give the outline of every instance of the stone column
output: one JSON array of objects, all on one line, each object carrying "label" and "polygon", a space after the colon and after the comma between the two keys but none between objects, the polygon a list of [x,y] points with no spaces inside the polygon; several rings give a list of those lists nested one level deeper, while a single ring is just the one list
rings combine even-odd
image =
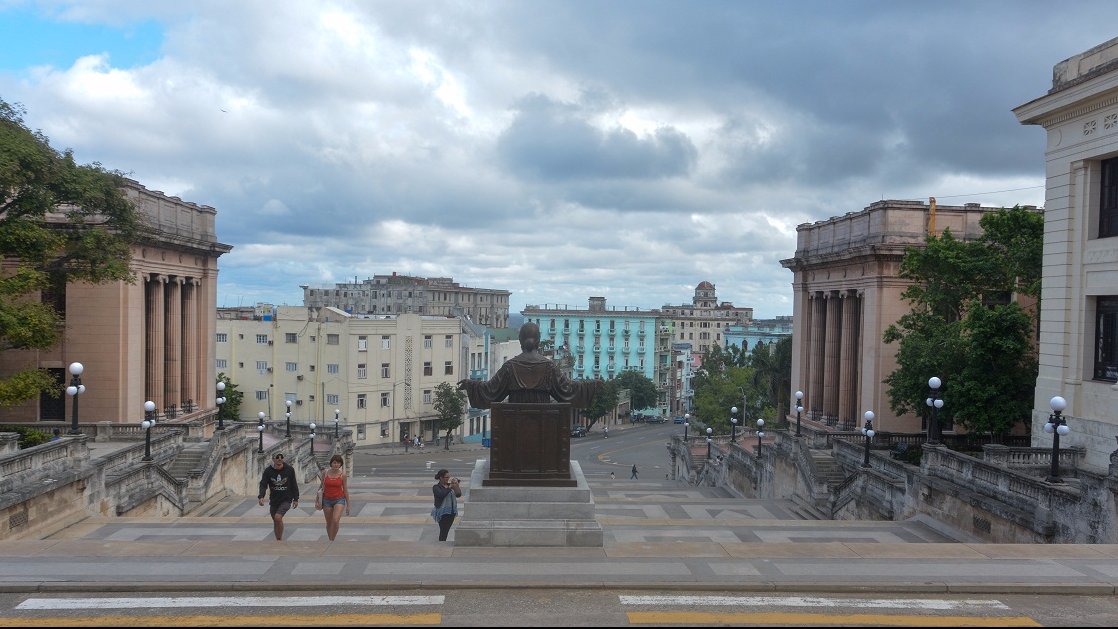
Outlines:
[{"label": "stone column", "polygon": [[823,401],[824,417],[832,424],[838,416],[838,380],[840,368],[839,357],[839,341],[841,314],[841,305],[837,292],[828,292],[826,302],[827,316],[825,338]]},{"label": "stone column", "polygon": [[812,417],[817,420],[821,420],[823,413],[824,365],[826,310],[826,301],[821,292],[816,292],[811,299],[812,322],[811,345],[811,377],[809,389],[805,394]]},{"label": "stone column", "polygon": [[148,277],[147,309],[146,318],[147,331],[146,338],[147,378],[145,388],[147,400],[153,401],[158,409],[163,408],[166,400],[164,387],[165,377],[164,351],[165,345],[165,286],[168,278],[162,274]]},{"label": "stone column", "polygon": [[168,283],[166,299],[167,304],[165,341],[166,345],[165,360],[165,404],[181,407],[181,359],[182,327],[182,305],[181,301],[182,287],[182,277],[175,277]]},{"label": "stone column", "polygon": [[196,288],[197,280],[188,277],[183,285],[182,372],[182,400],[192,400],[196,405],[201,403],[196,379],[197,367],[197,338],[198,334],[197,325],[197,308],[196,304],[197,294]]},{"label": "stone column", "polygon": [[859,415],[856,407],[856,395],[854,389],[855,373],[854,354],[856,350],[855,337],[855,318],[856,296],[844,290],[841,295],[842,319],[841,323],[842,327],[840,349],[840,357],[838,418],[843,428],[849,430],[856,429],[859,424]]}]

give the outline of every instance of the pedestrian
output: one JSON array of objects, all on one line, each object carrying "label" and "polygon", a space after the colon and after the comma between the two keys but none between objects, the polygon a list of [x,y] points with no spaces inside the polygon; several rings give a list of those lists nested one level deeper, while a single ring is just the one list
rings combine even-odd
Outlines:
[{"label": "pedestrian", "polygon": [[603,430],[604,434],[604,438],[608,438],[609,434],[608,425],[606,426],[604,426]]},{"label": "pedestrian", "polygon": [[451,477],[448,470],[440,468],[435,477],[436,483],[432,487],[434,502],[434,507],[431,512],[432,517],[439,526],[439,541],[446,541],[450,529],[457,514],[457,498],[462,496],[459,479]]},{"label": "pedestrian", "polygon": [[346,516],[350,516],[350,508],[347,481],[347,476],[343,470],[344,460],[341,455],[333,455],[330,460],[330,468],[326,470],[322,476],[322,483],[316,496],[316,507],[322,509],[325,518],[327,534],[330,541],[334,541],[340,527],[343,507]]},{"label": "pedestrian", "polygon": [[638,479],[638,470],[636,464],[633,464],[631,471],[631,475],[630,479]]},{"label": "pedestrian", "polygon": [[284,528],[283,517],[290,509],[298,506],[299,489],[294,469],[285,465],[283,453],[276,453],[273,458],[273,464],[265,469],[259,484],[258,501],[259,506],[264,506],[265,493],[269,493],[270,513],[273,521],[275,538],[278,542],[282,540]]},{"label": "pedestrian", "polygon": [[402,439],[403,445],[406,453],[409,451],[409,447],[411,443],[411,442],[407,434],[403,434]]},{"label": "pedestrian", "polygon": [[56,428],[55,427],[52,431],[52,436],[49,441],[56,441],[61,439],[61,434],[60,429]]},{"label": "pedestrian", "polygon": [[610,473],[610,479],[613,480],[615,479],[615,474],[612,470]]}]

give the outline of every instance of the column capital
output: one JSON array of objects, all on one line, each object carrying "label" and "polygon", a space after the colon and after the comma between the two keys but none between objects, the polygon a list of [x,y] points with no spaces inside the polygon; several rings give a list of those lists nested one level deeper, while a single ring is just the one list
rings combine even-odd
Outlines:
[{"label": "column capital", "polygon": [[170,278],[166,275],[159,274],[154,277],[155,281],[157,281],[164,284],[168,283]]}]

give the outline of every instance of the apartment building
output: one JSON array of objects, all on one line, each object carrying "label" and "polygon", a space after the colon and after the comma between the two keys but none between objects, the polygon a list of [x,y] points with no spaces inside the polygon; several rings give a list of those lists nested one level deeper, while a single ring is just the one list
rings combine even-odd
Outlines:
[{"label": "apartment building", "polygon": [[691,343],[692,351],[701,354],[709,351],[712,346],[717,345],[724,349],[727,345],[724,332],[727,327],[733,325],[741,326],[750,322],[753,317],[753,309],[748,307],[735,307],[732,302],[718,302],[715,284],[708,281],[702,281],[696,286],[691,304],[665,305],[660,309],[661,319],[670,320],[673,328],[673,340],[677,343]]},{"label": "apartment building", "polygon": [[[437,421],[433,405],[435,387],[442,382],[454,384],[470,375],[467,369],[477,348],[478,331],[465,327],[460,319],[413,314],[354,315],[335,308],[277,307],[261,304],[249,313],[244,309],[219,309],[216,327],[216,371],[226,373],[244,395],[239,419],[255,421],[260,411],[270,420],[284,419],[287,400],[292,402],[292,420],[332,428],[336,410],[342,427],[354,429],[356,441],[368,444],[398,443],[403,434],[433,439]],[[467,421],[458,433],[466,437],[482,429]]]},{"label": "apartment building", "polygon": [[480,325],[498,328],[508,327],[510,291],[462,286],[451,278],[435,277],[431,278],[403,275],[394,272],[390,275],[377,275],[359,282],[355,279],[353,283],[338,283],[328,287],[314,287],[300,285],[304,292],[304,306],[310,308],[332,307],[353,314],[367,314],[371,315],[407,313],[442,316],[460,316]]}]

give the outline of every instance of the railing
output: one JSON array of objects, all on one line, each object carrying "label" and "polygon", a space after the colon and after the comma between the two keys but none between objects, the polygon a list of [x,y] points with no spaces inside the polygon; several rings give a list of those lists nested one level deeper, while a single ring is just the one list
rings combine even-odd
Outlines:
[{"label": "railing", "polygon": [[0,458],[0,494],[16,488],[26,473],[36,470],[40,470],[58,461],[82,460],[89,457],[86,435],[64,438],[21,450]]}]

